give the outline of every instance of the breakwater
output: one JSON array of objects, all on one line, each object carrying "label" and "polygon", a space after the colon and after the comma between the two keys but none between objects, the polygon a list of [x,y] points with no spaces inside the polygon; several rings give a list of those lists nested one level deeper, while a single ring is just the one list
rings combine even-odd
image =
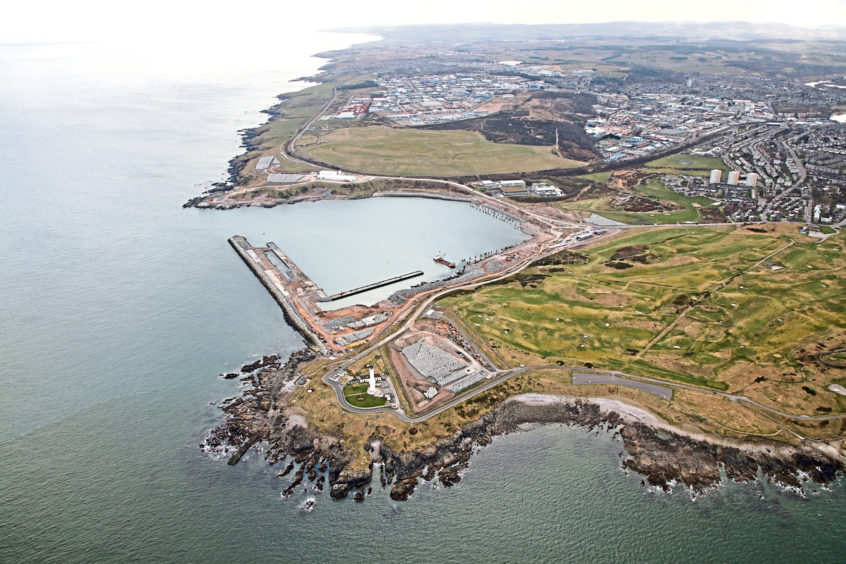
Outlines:
[{"label": "breakwater", "polygon": [[351,296],[378,288],[423,275],[424,271],[419,270],[407,273],[363,286],[349,290],[340,292],[327,297],[323,297],[318,299],[319,302],[328,302]]},{"label": "breakwater", "polygon": [[[244,237],[238,235],[229,238],[228,242],[271,294],[274,299],[281,307],[285,315],[286,321],[322,352],[326,354],[327,350],[323,342],[311,329],[309,325],[305,322],[285,295],[286,291],[282,289],[282,284],[272,272],[264,270],[252,247]],[[289,268],[292,263],[288,263]]]}]

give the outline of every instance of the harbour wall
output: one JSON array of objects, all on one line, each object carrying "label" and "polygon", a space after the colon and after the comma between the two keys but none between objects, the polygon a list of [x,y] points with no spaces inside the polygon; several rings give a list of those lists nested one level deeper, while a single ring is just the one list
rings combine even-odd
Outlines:
[{"label": "harbour wall", "polygon": [[318,299],[319,302],[327,302],[336,300],[365,292],[374,289],[412,278],[423,275],[424,271],[418,270],[401,275],[363,286],[349,290],[340,292],[327,297],[323,297]]},{"label": "harbour wall", "polygon": [[303,319],[277,286],[273,282],[264,271],[259,263],[250,257],[248,251],[253,250],[246,238],[236,235],[228,239],[229,243],[269,292],[282,309],[287,322],[309,341],[317,347],[323,354],[327,354],[327,350],[324,344]]}]

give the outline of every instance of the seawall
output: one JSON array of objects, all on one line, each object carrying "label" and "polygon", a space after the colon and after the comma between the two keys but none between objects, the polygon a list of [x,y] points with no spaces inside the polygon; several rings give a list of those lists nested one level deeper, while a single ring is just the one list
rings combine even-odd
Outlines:
[{"label": "seawall", "polygon": [[322,354],[327,354],[327,350],[324,344],[297,312],[278,287],[269,278],[258,264],[247,253],[251,246],[243,236],[233,236],[228,239],[229,243],[265,287],[284,312],[286,321],[310,342],[318,348]]},{"label": "seawall", "polygon": [[324,297],[317,300],[320,302],[327,302],[355,295],[374,289],[419,276],[424,275],[424,272],[420,270],[415,271],[387,279],[349,290],[340,292],[327,297]]}]

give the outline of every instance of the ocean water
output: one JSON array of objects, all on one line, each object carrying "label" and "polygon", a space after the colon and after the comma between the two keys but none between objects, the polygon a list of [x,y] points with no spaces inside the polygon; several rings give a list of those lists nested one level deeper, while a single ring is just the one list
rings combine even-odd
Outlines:
[{"label": "ocean water", "polygon": [[[238,152],[237,129],[257,124],[276,93],[298,87],[289,80],[314,72],[323,63],[307,54],[351,43],[351,37],[324,33],[291,44],[283,60],[268,60],[263,68],[216,68],[205,61],[196,73],[159,72],[158,64],[116,62],[93,45],[0,45],[0,447],[0,562],[153,561],[537,561],[842,561],[846,512],[842,483],[803,498],[765,484],[729,485],[694,502],[683,492],[668,495],[652,492],[619,470],[620,445],[608,435],[552,425],[500,438],[478,453],[457,488],[422,486],[408,503],[394,503],[378,486],[365,504],[299,491],[286,501],[278,495],[287,485],[253,453],[234,468],[204,455],[198,447],[206,431],[220,421],[220,411],[210,403],[238,393],[237,385],[217,377],[264,353],[293,351],[302,344],[270,297],[225,242],[228,235],[245,234],[254,244],[273,240],[329,293],[419,268],[431,279],[442,273],[430,258],[438,250],[455,259],[516,242],[522,235],[463,204],[422,199],[377,199],[219,212],[181,209],[181,203],[202,189],[196,184],[220,178],[230,157]],[[309,514],[299,506],[311,494],[317,502]]]}]

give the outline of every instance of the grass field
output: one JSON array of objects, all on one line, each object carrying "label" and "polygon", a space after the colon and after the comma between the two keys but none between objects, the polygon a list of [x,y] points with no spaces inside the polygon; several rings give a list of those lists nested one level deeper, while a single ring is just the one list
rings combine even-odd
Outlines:
[{"label": "grass field", "polygon": [[577,178],[581,178],[592,182],[599,182],[603,183],[609,181],[612,174],[609,170],[605,172],[601,172],[589,174],[581,175]]},{"label": "grass field", "polygon": [[649,197],[664,203],[668,203],[683,208],[674,210],[649,212],[631,212],[623,211],[611,205],[615,198],[610,197],[562,202],[559,207],[566,210],[591,211],[618,222],[636,225],[648,225],[693,222],[702,221],[701,209],[714,203],[710,198],[702,197],[690,197],[680,194],[665,186],[660,178],[653,178],[632,189],[634,195]]},{"label": "grass field", "polygon": [[256,139],[259,145],[266,148],[278,146],[290,139],[303,124],[322,107],[325,102],[331,98],[333,85],[329,83],[316,85],[288,95],[288,99],[281,104],[281,115],[261,127],[260,134]]},{"label": "grass field", "polygon": [[415,129],[397,129],[381,126],[341,128],[321,137],[319,143],[309,145],[306,138],[297,148],[321,161],[346,170],[373,174],[421,176],[451,176],[471,174],[487,174],[531,171],[577,166],[582,163],[556,157],[547,146],[531,146],[491,143],[478,133],[466,131],[431,131]]},{"label": "grass field", "polygon": [[[278,156],[279,147],[294,136],[297,130],[307,122],[332,96],[333,88],[339,84],[353,84],[372,78],[365,75],[348,77],[337,83],[322,83],[287,94],[287,98],[271,109],[278,114],[269,121],[256,129],[252,142],[257,149],[239,156],[237,160],[245,164],[245,184],[254,184],[258,181],[263,181],[264,175],[255,172],[255,163],[263,156]],[[307,172],[315,169],[310,166],[282,159],[281,168],[293,172]]]},{"label": "grass field", "polygon": [[[818,244],[796,233],[793,226],[779,225],[767,233],[754,233],[742,228],[678,228],[646,231],[585,251],[585,263],[530,267],[511,281],[444,298],[441,303],[452,309],[512,366],[563,363],[615,369],[744,394],[763,403],[799,413],[822,413],[846,411],[846,399],[824,389],[831,382],[846,375],[842,370],[824,368],[806,357],[820,343],[831,349],[843,338],[846,325],[845,236],[836,236]],[[619,250],[636,246],[647,264],[614,256]],[[760,262],[771,253],[781,250],[768,260],[784,266],[773,271]],[[626,262],[632,267],[620,270],[605,265],[609,262]]]},{"label": "grass field", "polygon": [[386,399],[383,397],[377,397],[366,394],[369,386],[366,382],[365,383],[363,384],[348,385],[344,387],[344,394],[345,398],[351,405],[364,408],[380,406],[386,404]]},{"label": "grass field", "polygon": [[[256,140],[257,144],[264,148],[270,148],[280,145],[293,137],[299,127],[309,120],[331,98],[334,87],[345,84],[356,84],[373,78],[369,75],[348,76],[337,82],[330,82],[318,84],[293,93],[287,94],[287,98],[273,109],[281,114],[259,128],[259,134]],[[355,91],[348,91],[340,96],[349,94]]]},{"label": "grass field", "polygon": [[694,155],[687,153],[679,153],[649,162],[644,165],[645,171],[697,176],[708,176],[712,169],[719,169],[723,171],[723,178],[728,173],[728,169],[721,159],[717,158]]}]

